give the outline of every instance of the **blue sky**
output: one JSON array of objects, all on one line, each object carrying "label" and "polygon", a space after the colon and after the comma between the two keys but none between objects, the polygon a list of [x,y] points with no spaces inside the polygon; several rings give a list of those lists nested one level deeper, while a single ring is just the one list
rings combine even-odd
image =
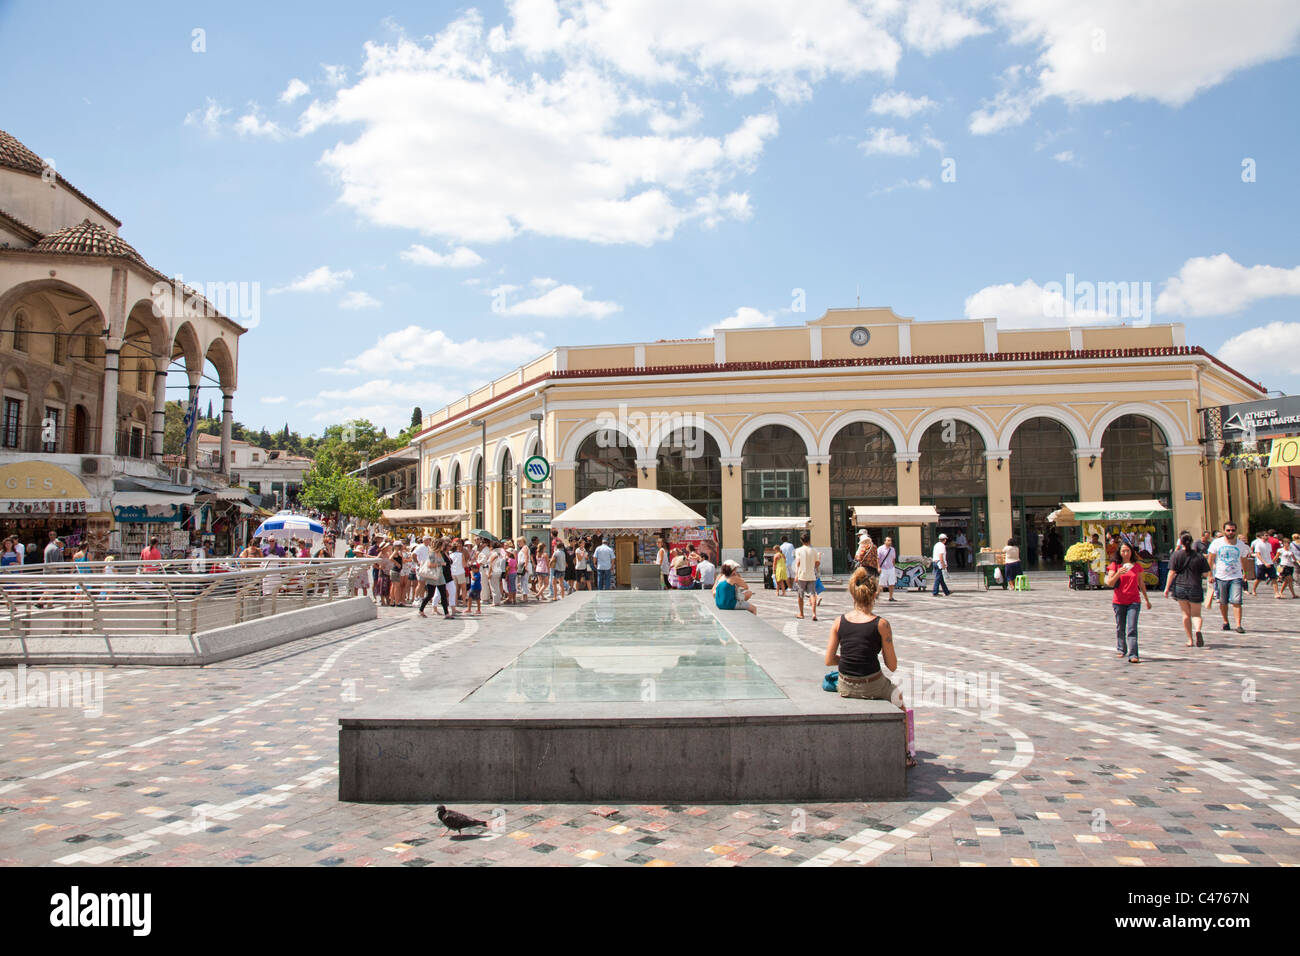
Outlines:
[{"label": "blue sky", "polygon": [[[794,324],[860,300],[924,320],[995,314],[1006,327],[1119,321],[1081,306],[1065,318],[1051,318],[1055,282],[1151,282],[1155,321],[1186,322],[1188,343],[1203,345],[1271,388],[1300,392],[1293,356],[1300,354],[1300,169],[1300,4],[1261,0],[1247,19],[1232,2],[802,0],[796,4],[660,0],[526,0],[505,4],[268,5],[0,3],[0,48],[13,84],[1,124],[124,222],[122,233],[155,267],[193,282],[259,282],[258,324],[242,338],[236,417],[246,424],[310,431],[359,415],[399,429],[417,404],[427,412],[553,346],[682,337],[719,325]],[[805,290],[806,313],[791,312],[793,289]]]}]

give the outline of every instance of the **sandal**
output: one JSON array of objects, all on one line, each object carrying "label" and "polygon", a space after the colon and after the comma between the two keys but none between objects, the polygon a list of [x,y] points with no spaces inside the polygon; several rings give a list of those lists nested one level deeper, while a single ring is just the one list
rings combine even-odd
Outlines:
[{"label": "sandal", "polygon": [[914,756],[910,754],[905,754],[906,758],[906,767],[909,769],[917,767],[917,762]]},{"label": "sandal", "polygon": [[1141,663],[1139,658],[1135,656],[1129,658],[1129,663],[1137,664],[1135,663]]}]

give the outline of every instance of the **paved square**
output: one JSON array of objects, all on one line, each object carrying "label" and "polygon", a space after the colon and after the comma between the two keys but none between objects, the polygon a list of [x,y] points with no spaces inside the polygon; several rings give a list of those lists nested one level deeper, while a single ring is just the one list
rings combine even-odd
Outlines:
[{"label": "paved square", "polygon": [[[77,669],[104,675],[103,712],[32,707],[0,711],[0,864],[259,865],[822,865],[1293,865],[1300,861],[1300,738],[1297,734],[1300,601],[1246,598],[1244,635],[1221,632],[1217,608],[1206,617],[1205,649],[1186,648],[1176,605],[1155,593],[1140,622],[1142,665],[1115,659],[1109,592],[1069,592],[1061,575],[1037,575],[1030,593],[977,590],[972,576],[958,575],[954,597],[907,594],[880,609],[894,625],[902,681],[915,709],[919,767],[909,773],[909,798],[889,803],[786,806],[456,806],[493,827],[444,837],[433,806],[350,805],[337,801],[337,720],[359,702],[386,694],[437,668],[455,668],[458,651],[524,626],[537,607],[485,608],[482,618],[419,619],[411,609],[382,609],[377,620],[206,668]],[[808,680],[820,681],[829,620],[848,606],[843,590],[831,589],[818,622],[796,619],[795,598],[758,591],[759,615],[808,652]]]}]

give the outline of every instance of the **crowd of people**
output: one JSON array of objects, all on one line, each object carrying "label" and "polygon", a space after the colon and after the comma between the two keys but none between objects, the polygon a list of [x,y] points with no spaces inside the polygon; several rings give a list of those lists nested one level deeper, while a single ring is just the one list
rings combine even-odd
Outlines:
[{"label": "crowd of people", "polygon": [[466,613],[481,615],[485,596],[490,606],[526,604],[530,597],[537,602],[557,601],[582,590],[612,590],[615,561],[614,549],[598,535],[569,539],[554,531],[546,542],[535,536],[504,541],[481,536],[390,536],[385,532],[355,534],[343,557],[373,559],[369,567],[359,566],[349,579],[353,593],[369,595],[378,605],[390,607],[417,607],[421,617],[435,597],[446,619],[454,618],[459,607]]}]

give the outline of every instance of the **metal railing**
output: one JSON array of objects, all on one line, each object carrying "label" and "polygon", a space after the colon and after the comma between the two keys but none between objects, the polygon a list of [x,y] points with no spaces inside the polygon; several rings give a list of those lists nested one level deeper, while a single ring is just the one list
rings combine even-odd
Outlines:
[{"label": "metal railing", "polygon": [[273,558],[210,558],[201,560],[178,560],[69,563],[10,567],[0,573],[0,636],[26,641],[33,638],[191,637],[198,633],[349,598],[360,575],[369,575],[375,559]]}]

